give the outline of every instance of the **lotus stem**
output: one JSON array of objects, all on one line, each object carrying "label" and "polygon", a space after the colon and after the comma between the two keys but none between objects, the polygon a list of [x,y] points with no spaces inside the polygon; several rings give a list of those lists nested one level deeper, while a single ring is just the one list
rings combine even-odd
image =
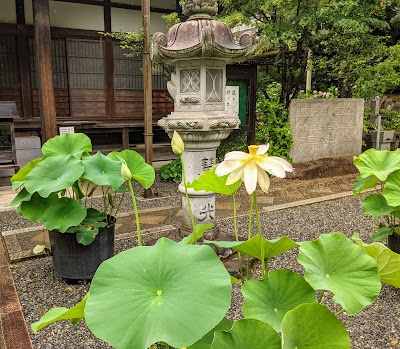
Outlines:
[{"label": "lotus stem", "polygon": [[131,195],[132,202],[135,215],[135,219],[137,232],[138,246],[142,246],[140,224],[138,211],[137,204],[133,189],[132,185],[130,180],[127,180],[128,183]]},{"label": "lotus stem", "polygon": [[[121,196],[121,198],[115,210],[115,215],[117,214],[124,199],[126,192],[126,186],[125,189]],[[115,191],[115,197],[117,197],[117,193]]]},{"label": "lotus stem", "polygon": [[[249,212],[248,229],[248,241],[251,237],[252,217],[253,213],[253,199],[251,196]],[[247,255],[247,268],[246,272],[247,276],[247,280],[249,280],[250,276],[250,257],[251,256]]]},{"label": "lotus stem", "polygon": [[181,153],[180,156],[182,167],[182,174],[184,186],[185,194],[188,207],[191,220],[192,227],[193,231],[195,227],[195,222],[191,204],[188,193],[187,186],[186,175],[184,159]]},{"label": "lotus stem", "polygon": [[[233,209],[233,214],[234,232],[236,241],[239,241],[237,225],[237,214],[236,199],[234,194],[232,195]],[[244,279],[243,268],[242,263],[241,254],[242,253],[238,252],[238,257],[239,267],[241,278],[242,284],[244,283]]]},{"label": "lotus stem", "polygon": [[264,242],[262,232],[258,205],[256,191],[254,191],[252,195],[253,197],[255,214],[256,218],[257,228],[258,234],[260,238],[261,259],[262,273],[262,278],[266,278],[265,277],[268,272],[267,265],[266,267],[265,261],[265,257]]},{"label": "lotus stem", "polygon": [[320,295],[318,299],[318,303],[322,303],[322,302],[324,298],[324,294],[326,291],[327,290],[322,290]]},{"label": "lotus stem", "polygon": [[341,313],[345,312],[345,310],[343,307],[341,310],[336,313],[335,312],[335,316],[339,316]]}]

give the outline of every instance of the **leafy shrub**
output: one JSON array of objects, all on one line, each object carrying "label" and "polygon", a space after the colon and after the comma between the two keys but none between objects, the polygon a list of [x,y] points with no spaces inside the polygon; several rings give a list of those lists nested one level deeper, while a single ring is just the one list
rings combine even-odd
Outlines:
[{"label": "leafy shrub", "polygon": [[236,150],[243,151],[247,151],[247,136],[246,132],[234,132],[229,135],[229,137],[221,141],[221,143],[217,150],[216,154],[218,161],[223,161],[225,154],[232,151]]},{"label": "leafy shrub", "polygon": [[300,99],[329,99],[338,98],[338,89],[334,87],[330,87],[325,91],[316,91],[318,90],[304,92],[304,90],[300,90],[298,95],[297,98]]},{"label": "leafy shrub", "polygon": [[182,167],[181,160],[178,158],[165,165],[163,165],[160,169],[160,175],[162,180],[166,182],[169,181],[173,181],[177,183],[180,183],[182,179]]},{"label": "leafy shrub", "polygon": [[382,130],[395,130],[396,132],[400,132],[400,113],[392,110],[380,109],[379,113],[380,113],[382,117],[381,126]]},{"label": "leafy shrub", "polygon": [[290,125],[288,115],[288,110],[284,108],[284,105],[279,102],[279,98],[281,89],[281,85],[277,83],[266,84],[265,79],[259,78],[259,87],[257,93],[257,108],[256,139],[256,144],[270,144],[269,153],[271,155],[283,157],[290,160],[289,150],[293,144],[293,137],[290,129]]}]

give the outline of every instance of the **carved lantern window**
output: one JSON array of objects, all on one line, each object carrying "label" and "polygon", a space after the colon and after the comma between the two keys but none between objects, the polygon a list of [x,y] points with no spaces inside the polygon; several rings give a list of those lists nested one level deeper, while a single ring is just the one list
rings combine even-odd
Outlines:
[{"label": "carved lantern window", "polygon": [[196,93],[200,91],[200,70],[198,69],[190,69],[188,70],[182,70],[181,73],[180,79],[181,93]]},{"label": "carved lantern window", "polygon": [[223,70],[221,69],[207,69],[206,72],[206,102],[218,103],[223,101]]}]

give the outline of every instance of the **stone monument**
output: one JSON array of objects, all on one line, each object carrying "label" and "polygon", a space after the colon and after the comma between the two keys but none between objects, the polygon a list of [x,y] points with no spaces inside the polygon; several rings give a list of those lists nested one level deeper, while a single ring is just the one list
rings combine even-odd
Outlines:
[{"label": "stone monument", "polygon": [[[183,14],[188,17],[187,21],[177,24],[170,29],[167,34],[159,33],[154,34],[152,44],[152,57],[154,62],[169,66],[171,73],[171,79],[167,85],[168,90],[174,101],[174,112],[157,122],[171,137],[176,130],[185,142],[185,149],[183,156],[188,183],[192,181],[203,172],[216,164],[216,150],[222,140],[228,137],[232,130],[239,127],[240,122],[237,113],[227,110],[225,104],[226,78],[226,64],[244,60],[250,53],[255,43],[254,34],[244,33],[238,39],[234,38],[230,29],[226,24],[213,19],[219,9],[216,0],[188,0],[183,5]],[[196,223],[214,223],[215,217],[215,194],[211,192],[199,192],[189,189],[189,195]],[[184,187],[182,183],[178,187],[182,195],[183,227],[183,233],[192,232],[190,215],[185,197]]]},{"label": "stone monument", "polygon": [[340,98],[338,99],[293,99],[290,104],[289,115],[293,137],[294,145],[291,149],[290,154],[294,164],[328,158],[333,158],[360,155],[362,146],[363,117],[364,111],[364,99],[348,99]]}]

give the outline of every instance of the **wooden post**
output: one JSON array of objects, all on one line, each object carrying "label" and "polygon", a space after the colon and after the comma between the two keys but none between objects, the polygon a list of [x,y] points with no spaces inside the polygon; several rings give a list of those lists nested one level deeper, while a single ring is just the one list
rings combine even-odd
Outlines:
[{"label": "wooden post", "polygon": [[[143,60],[144,97],[144,129],[145,151],[145,160],[147,164],[152,165],[153,157],[153,139],[152,116],[152,67],[150,53],[150,0],[141,0],[144,37]],[[151,188],[145,191],[144,196],[147,197],[152,197],[158,194]]]},{"label": "wooden post", "polygon": [[114,72],[113,43],[112,38],[106,38],[103,40],[104,44],[104,57],[105,67],[104,71],[105,75],[105,83],[106,97],[107,95],[106,102],[106,112],[110,118],[114,118],[116,114],[116,104],[115,93]]},{"label": "wooden post", "polygon": [[50,25],[49,4],[49,0],[33,0],[34,28],[36,52],[37,60],[38,80],[39,102],[41,115],[42,135],[42,141],[43,143],[57,134],[56,110],[55,105],[55,98],[53,80],[51,42]]},{"label": "wooden post", "polygon": [[312,54],[312,49],[308,47],[307,69],[306,84],[306,93],[310,92],[312,87],[312,71],[313,67]]},{"label": "wooden post", "polygon": [[[109,117],[111,118],[115,117],[116,111],[115,89],[114,78],[114,67],[113,46],[113,42],[111,38],[106,38],[103,40],[104,44],[104,59],[105,67],[104,71],[105,75],[106,104],[106,111]],[[112,31],[111,22],[111,4],[110,0],[104,0],[104,29],[107,33]]]},{"label": "wooden post", "polygon": [[24,119],[32,119],[33,115],[32,104],[32,98],[31,83],[29,65],[29,61],[28,44],[26,34],[22,35],[18,35],[17,39],[19,64],[20,74],[21,92],[22,96],[23,116]]}]

